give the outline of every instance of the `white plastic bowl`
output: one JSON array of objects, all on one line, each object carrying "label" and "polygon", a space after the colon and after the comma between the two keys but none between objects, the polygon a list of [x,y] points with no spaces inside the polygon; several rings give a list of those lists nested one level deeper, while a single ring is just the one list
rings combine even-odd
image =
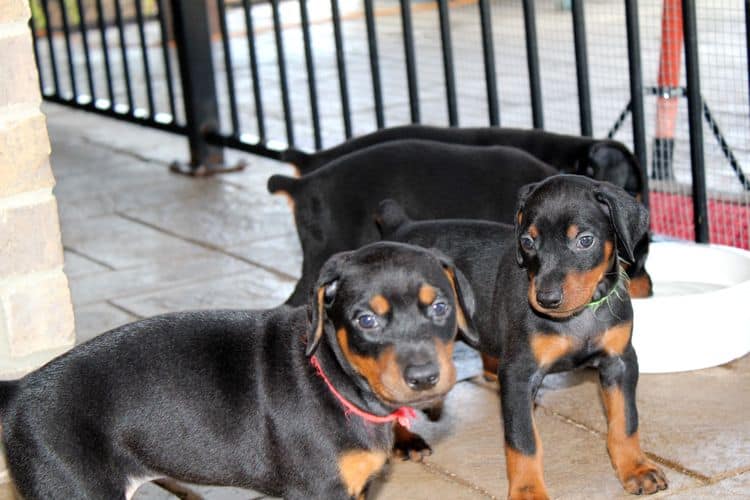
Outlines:
[{"label": "white plastic bowl", "polygon": [[730,247],[678,242],[660,242],[651,244],[646,267],[653,281],[654,297],[633,300],[634,314],[633,344],[637,352],[641,373],[656,373],[675,372],[705,368],[729,362],[750,352],[750,252]]}]

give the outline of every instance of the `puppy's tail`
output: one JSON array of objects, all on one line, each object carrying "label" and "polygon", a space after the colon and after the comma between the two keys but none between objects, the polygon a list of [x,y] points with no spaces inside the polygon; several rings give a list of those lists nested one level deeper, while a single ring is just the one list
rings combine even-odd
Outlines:
[{"label": "puppy's tail", "polygon": [[303,175],[309,171],[314,170],[315,166],[313,159],[314,155],[295,149],[290,149],[283,153],[283,161],[290,163],[297,169],[300,175]]},{"label": "puppy's tail", "polygon": [[267,188],[270,193],[275,194],[281,192],[288,194],[292,196],[299,182],[299,180],[295,178],[281,175],[272,175],[267,182]]},{"label": "puppy's tail", "polygon": [[380,232],[381,237],[386,239],[394,233],[404,224],[410,221],[409,217],[401,206],[395,201],[391,199],[386,199],[381,201],[375,214],[375,221]]},{"label": "puppy's tail", "polygon": [[0,414],[1,416],[4,410],[15,394],[17,389],[17,381],[0,381]]}]

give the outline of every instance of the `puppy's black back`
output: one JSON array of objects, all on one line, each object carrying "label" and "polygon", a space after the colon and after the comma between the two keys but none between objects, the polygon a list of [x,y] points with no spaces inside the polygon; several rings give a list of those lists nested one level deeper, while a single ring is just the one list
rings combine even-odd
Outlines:
[{"label": "puppy's black back", "polygon": [[286,303],[301,304],[309,296],[312,281],[325,260],[336,252],[354,249],[378,239],[378,234],[372,221],[379,202],[387,198],[395,199],[412,217],[428,219],[461,218],[511,222],[515,210],[516,192],[521,186],[553,175],[557,170],[521,150],[503,146],[477,147],[418,140],[399,140],[376,145],[347,155],[297,180],[272,177],[269,181],[270,190],[283,185],[294,201],[296,222],[304,257],[302,276],[293,294]]},{"label": "puppy's black back", "polygon": [[560,171],[572,173],[576,171],[577,163],[587,155],[592,144],[615,141],[600,141],[586,137],[564,135],[538,130],[491,127],[462,128],[419,125],[407,125],[382,129],[372,133],[351,139],[335,147],[310,154],[293,151],[288,152],[285,159],[296,165],[303,175],[311,172],[341,157],[370,146],[382,143],[407,139],[415,139],[470,146],[512,146],[528,151],[541,160],[554,166]]}]

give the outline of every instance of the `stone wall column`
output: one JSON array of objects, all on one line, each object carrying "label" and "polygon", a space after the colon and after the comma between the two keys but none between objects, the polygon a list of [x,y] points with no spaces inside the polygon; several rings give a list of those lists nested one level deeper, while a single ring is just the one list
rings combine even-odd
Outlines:
[{"label": "stone wall column", "polygon": [[[49,161],[50,147],[45,118],[40,109],[41,100],[29,26],[30,9],[27,0],[0,0],[0,379],[16,378],[33,369],[72,346],[74,342],[74,318],[67,278],[63,272],[63,254],[56,200],[52,191],[54,180]],[[0,449],[0,484],[9,479]]]}]

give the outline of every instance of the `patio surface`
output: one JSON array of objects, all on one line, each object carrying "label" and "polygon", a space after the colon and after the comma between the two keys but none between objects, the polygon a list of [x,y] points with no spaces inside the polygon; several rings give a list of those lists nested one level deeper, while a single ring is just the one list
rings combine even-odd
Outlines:
[{"label": "patio surface", "polygon": [[[65,255],[65,267],[72,291],[79,343],[113,327],[135,319],[176,310],[207,308],[268,308],[280,304],[293,289],[302,258],[287,200],[267,194],[265,184],[270,174],[293,172],[286,164],[249,156],[250,166],[243,172],[210,179],[191,179],[167,173],[168,161],[186,157],[187,143],[178,137],[51,105],[46,105]],[[643,448],[665,468],[671,487],[652,498],[750,498],[750,355],[724,366],[690,373],[641,376],[638,395]],[[371,499],[460,499],[503,498],[507,490],[497,387],[477,376],[458,384],[448,397],[444,419],[434,424],[421,417],[415,428],[432,444],[435,453],[422,464],[393,460],[389,475],[375,485]],[[537,421],[544,444],[546,481],[554,499],[630,498],[620,486],[610,466],[605,446],[605,423],[595,377],[585,372],[566,377],[549,378],[538,400]],[[260,494],[236,489],[193,487],[207,498],[220,500],[262,498]],[[146,485],[135,495],[138,500],[175,498],[155,485]],[[0,488],[0,500],[9,495]]]}]

